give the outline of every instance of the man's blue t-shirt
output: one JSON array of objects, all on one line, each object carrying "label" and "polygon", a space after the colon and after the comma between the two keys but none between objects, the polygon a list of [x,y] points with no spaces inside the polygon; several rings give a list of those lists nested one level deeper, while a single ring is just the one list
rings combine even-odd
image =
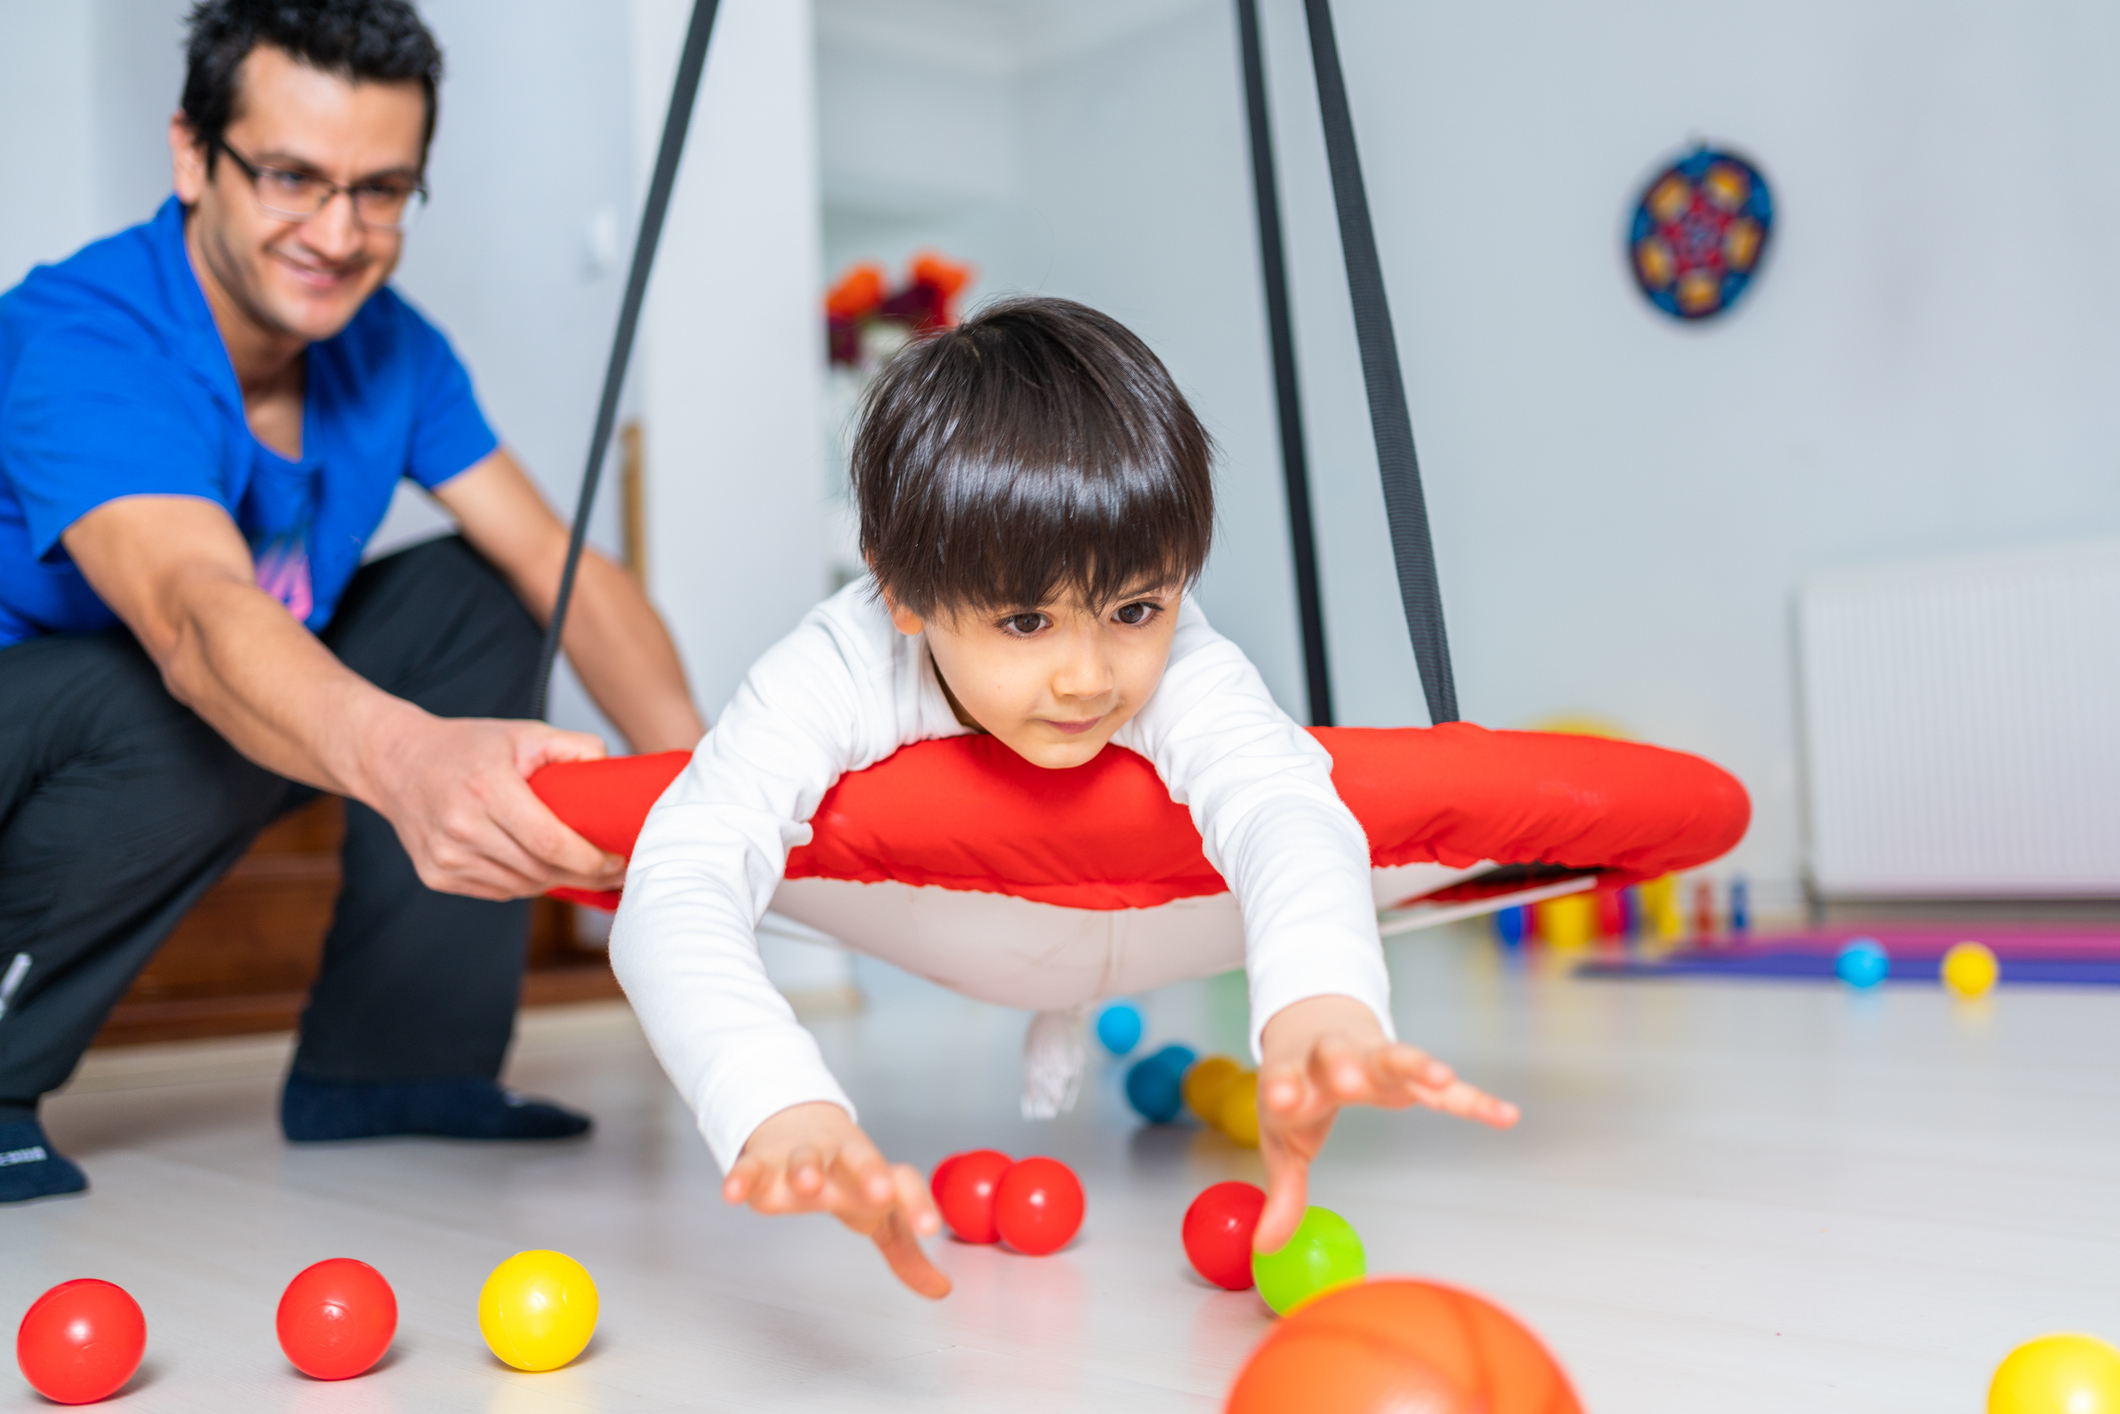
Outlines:
[{"label": "man's blue t-shirt", "polygon": [[172,197],[151,221],[90,245],[59,265],[40,267],[0,298],[0,648],[44,634],[92,632],[118,623],[66,555],[60,536],[81,516],[112,499],[141,494],[197,496],[225,507],[253,548],[259,583],[314,631],[327,624],[402,476],[431,489],[487,457],[498,445],[478,406],[467,374],[442,334],[388,287],[374,293],[340,334],[307,347],[301,459],[292,462],[258,442],[248,427],[234,370],[184,248],[183,207]]}]

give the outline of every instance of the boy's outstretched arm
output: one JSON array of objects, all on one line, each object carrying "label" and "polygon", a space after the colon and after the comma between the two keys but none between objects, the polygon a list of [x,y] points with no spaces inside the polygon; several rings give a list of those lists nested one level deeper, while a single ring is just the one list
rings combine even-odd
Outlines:
[{"label": "boy's outstretched arm", "polygon": [[1518,1109],[1461,1081],[1447,1065],[1386,1036],[1368,1006],[1350,997],[1326,994],[1294,1002],[1271,1016],[1262,1032],[1258,1099],[1261,1149],[1268,1175],[1268,1198],[1256,1231],[1254,1249],[1269,1252],[1280,1249],[1293,1234],[1307,1205],[1307,1168],[1322,1148],[1340,1107],[1356,1103],[1397,1109],[1421,1105],[1504,1129],[1516,1124]]},{"label": "boy's outstretched arm", "polygon": [[887,1163],[875,1145],[840,1106],[825,1101],[793,1105],[770,1116],[754,1130],[724,1181],[724,1200],[770,1215],[823,1211],[831,1213],[856,1232],[872,1239],[897,1277],[918,1294],[935,1300],[950,1294],[951,1282],[925,1255],[917,1239],[939,1233],[941,1224],[927,1184],[911,1165]]}]

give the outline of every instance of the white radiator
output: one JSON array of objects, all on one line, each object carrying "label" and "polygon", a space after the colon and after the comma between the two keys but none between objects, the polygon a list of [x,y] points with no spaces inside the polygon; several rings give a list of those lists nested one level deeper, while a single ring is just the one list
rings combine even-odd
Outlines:
[{"label": "white radiator", "polygon": [[1797,629],[1810,875],[1823,897],[2120,897],[2120,539],[2024,551],[1966,556],[1813,577],[1798,592]]}]

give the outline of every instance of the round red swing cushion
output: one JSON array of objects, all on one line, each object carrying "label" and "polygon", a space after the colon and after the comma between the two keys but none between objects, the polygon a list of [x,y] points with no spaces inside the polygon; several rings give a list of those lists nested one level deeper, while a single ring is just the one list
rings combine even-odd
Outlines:
[{"label": "round red swing cushion", "polygon": [[[1133,909],[1226,892],[1186,808],[1175,803],[1148,760],[1126,749],[1108,749],[1082,767],[1054,771],[1034,766],[991,737],[963,736],[911,744],[866,770],[847,774],[826,794],[812,822],[814,840],[790,853],[786,877],[897,883],[1000,894],[1078,909]],[[1533,863],[1606,871],[1605,886],[1615,886],[1697,866],[1733,848],[1749,823],[1750,799],[1735,777],[1697,756],[1634,743],[1563,734],[1488,730],[1466,722],[1429,728],[1312,728],[1334,760],[1333,782],[1369,836],[1373,865]],[[690,759],[686,752],[546,766],[530,779],[531,789],[566,823],[602,849],[628,857],[650,808]],[[558,896],[609,908],[618,896],[560,889]]]}]

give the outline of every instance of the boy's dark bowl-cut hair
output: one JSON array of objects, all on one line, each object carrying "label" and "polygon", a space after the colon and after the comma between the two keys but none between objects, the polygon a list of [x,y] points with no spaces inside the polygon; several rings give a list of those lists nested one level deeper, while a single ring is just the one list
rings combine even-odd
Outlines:
[{"label": "boy's dark bowl-cut hair", "polygon": [[422,161],[434,135],[443,56],[438,44],[408,0],[199,0],[188,17],[187,70],[179,107],[206,153],[209,172],[238,106],[238,74],[243,61],[259,45],[275,47],[311,68],[356,82],[419,82],[425,101]]},{"label": "boy's dark bowl-cut hair", "polygon": [[1192,584],[1206,561],[1213,531],[1212,441],[1160,361],[1137,336],[1109,316],[1075,302],[1037,296],[993,303],[960,325],[910,345],[885,367],[868,392],[850,463],[864,555],[881,586],[913,613],[1033,607],[1070,596],[1097,608],[1136,588]]}]

